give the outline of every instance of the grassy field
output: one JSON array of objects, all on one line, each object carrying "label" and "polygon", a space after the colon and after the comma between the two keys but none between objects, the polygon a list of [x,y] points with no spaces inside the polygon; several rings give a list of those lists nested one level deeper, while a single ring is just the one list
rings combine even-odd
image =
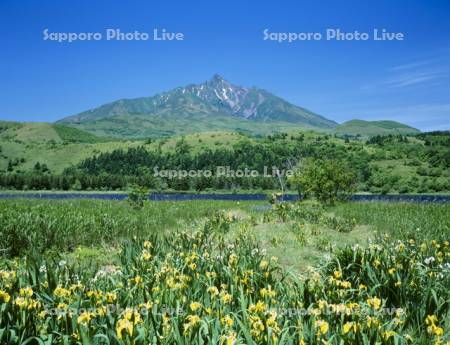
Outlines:
[{"label": "grassy field", "polygon": [[52,172],[56,173],[60,173],[67,167],[100,152],[109,152],[115,149],[122,148],[135,147],[140,144],[128,141],[121,141],[95,137],[88,133],[65,126],[46,123],[26,123],[6,122],[0,121],[0,170],[6,170],[9,160],[18,161],[17,171],[31,171],[37,162],[45,163]]},{"label": "grassy field", "polygon": [[338,206],[333,210],[336,215],[342,217],[349,219],[355,219],[358,224],[366,224],[379,233],[388,233],[393,237],[397,239],[416,239],[414,240],[435,239],[446,240],[450,239],[450,208],[448,204],[432,204],[398,203],[380,203],[366,202],[364,203],[352,203],[342,204]]},{"label": "grassy field", "polygon": [[[28,171],[32,170],[36,162],[45,163],[52,172],[61,173],[64,169],[96,154],[104,152],[110,152],[116,149],[126,149],[143,145],[149,150],[160,149],[165,152],[173,151],[177,142],[181,139],[180,135],[166,138],[149,140],[122,140],[110,138],[99,137],[80,130],[62,125],[57,125],[46,123],[21,123],[0,121],[0,170],[5,170],[9,160],[19,160],[16,170],[23,171]],[[236,132],[216,131],[210,131],[202,133],[190,134],[182,136],[186,143],[196,152],[206,149],[228,148],[241,140],[245,139],[254,142],[254,140]],[[305,131],[306,138],[311,140],[318,134],[311,132]]]},{"label": "grassy field", "polygon": [[48,201],[19,200],[0,200],[0,247],[3,258],[0,262],[0,343],[7,344],[323,344],[443,344],[449,340],[449,272],[450,204],[351,203],[327,207],[312,202],[267,204],[263,202],[148,202],[138,211],[124,201],[77,200]]},{"label": "grassy field", "polygon": [[420,132],[416,129],[400,123],[393,121],[373,121],[355,120],[351,120],[337,126],[334,130],[334,132],[343,135],[359,135],[368,137],[376,135],[401,134],[407,134],[416,133]]}]

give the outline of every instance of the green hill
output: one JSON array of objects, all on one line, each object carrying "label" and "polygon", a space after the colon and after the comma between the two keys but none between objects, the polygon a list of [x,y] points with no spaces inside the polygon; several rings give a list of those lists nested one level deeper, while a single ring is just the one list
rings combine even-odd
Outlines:
[{"label": "green hill", "polygon": [[334,130],[335,134],[356,136],[357,135],[368,137],[379,135],[400,134],[404,135],[411,134],[416,134],[420,132],[419,130],[404,124],[398,122],[385,120],[383,121],[368,121],[360,120],[354,119],[356,120],[351,120],[337,126]]},{"label": "green hill", "polygon": [[100,138],[92,134],[82,131],[78,129],[58,124],[27,122],[23,123],[0,121],[0,170],[5,171],[10,163],[12,163],[16,172],[32,170],[36,162],[45,163],[52,172],[59,173],[65,168],[95,154],[102,152],[108,152],[117,148],[125,148],[137,145],[137,143],[122,141],[115,139]]}]

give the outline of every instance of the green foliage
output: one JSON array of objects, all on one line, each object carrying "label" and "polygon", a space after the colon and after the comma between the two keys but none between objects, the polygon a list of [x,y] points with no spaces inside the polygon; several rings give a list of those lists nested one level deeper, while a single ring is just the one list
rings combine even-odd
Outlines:
[{"label": "green foliage", "polygon": [[342,135],[356,136],[359,135],[367,137],[370,137],[378,135],[400,134],[405,135],[412,134],[416,134],[421,131],[401,123],[393,121],[373,121],[355,120],[351,120],[337,126],[334,130],[335,133]]},{"label": "green foliage", "polygon": [[59,136],[64,142],[71,143],[96,143],[100,142],[111,141],[111,139],[108,140],[107,138],[98,137],[90,133],[71,127],[64,125],[56,124],[52,126],[56,131]]},{"label": "green foliage", "polygon": [[134,209],[139,210],[143,208],[145,200],[146,201],[148,201],[149,196],[149,192],[147,187],[141,186],[136,185],[132,187],[131,191],[130,191],[126,200],[130,206]]},{"label": "green foliage", "polygon": [[450,213],[450,207],[449,203],[439,204],[407,203],[397,203],[381,202],[377,203],[369,202],[353,202],[349,203],[343,203],[338,205],[332,209],[336,216],[351,221],[355,220],[359,224],[367,224],[371,226],[380,233],[389,233],[393,238],[402,239],[413,239],[417,241],[431,238],[445,240],[450,238],[450,221],[448,217]]},{"label": "green foliage", "polygon": [[[307,158],[335,159],[346,162],[355,172],[355,189],[360,192],[383,193],[444,193],[450,191],[450,136],[448,132],[421,133],[416,136],[395,135],[375,136],[368,140],[355,138],[348,141],[325,134],[308,131],[271,134],[265,137],[223,132],[205,133],[155,140],[150,143],[113,141],[109,142],[70,142],[62,140],[52,124],[24,124],[20,126],[10,126],[0,133],[2,152],[0,156],[0,189],[62,189],[60,181],[66,179],[70,188],[82,186],[80,190],[126,190],[129,185],[138,184],[157,190],[185,190],[194,191],[217,190],[236,190],[261,191],[276,190],[281,187],[278,177],[263,177],[264,167],[268,168],[270,173],[273,166],[285,171],[290,169],[300,160]],[[216,171],[217,166],[229,166],[234,170],[246,168],[259,171],[260,177],[235,177],[213,176],[209,177],[157,178],[153,177],[153,169]],[[295,191],[295,185],[282,178],[285,191]],[[37,162],[48,167],[49,172],[36,171],[34,167]],[[67,129],[75,138],[85,138]],[[59,176],[64,169],[64,177]]]},{"label": "green foliage", "polygon": [[344,200],[348,198],[354,190],[355,178],[355,174],[347,163],[333,159],[328,160],[311,158],[304,161],[300,167],[292,177],[291,182],[296,185],[300,193],[307,197],[312,196],[321,202],[331,204],[339,200]]},{"label": "green foliage", "polygon": [[0,256],[13,257],[22,255],[33,250],[37,252],[44,252],[48,250],[65,251],[80,245],[87,246],[105,246],[117,244],[124,239],[136,236],[141,237],[173,229],[181,223],[190,223],[197,219],[209,215],[218,208],[230,207],[236,203],[230,202],[190,201],[186,202],[146,202],[140,212],[131,212],[126,203],[117,201],[83,200],[51,201],[19,199],[17,200],[0,200]]},{"label": "green foliage", "polygon": [[334,217],[326,217],[324,220],[324,224],[334,230],[340,232],[348,232],[353,231],[356,225],[356,220],[354,219],[342,218],[336,217],[332,216]]},{"label": "green foliage", "polygon": [[208,218],[205,224],[204,229],[205,232],[210,233],[218,232],[220,235],[224,235],[230,231],[231,224],[237,220],[237,219],[233,213],[220,210],[221,211],[216,211],[213,215]]}]

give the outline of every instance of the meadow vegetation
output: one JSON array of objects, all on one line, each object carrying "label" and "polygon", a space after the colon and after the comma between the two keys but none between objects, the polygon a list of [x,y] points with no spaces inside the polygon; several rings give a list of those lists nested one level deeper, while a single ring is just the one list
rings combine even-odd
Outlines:
[{"label": "meadow vegetation", "polygon": [[141,209],[127,202],[90,200],[58,201],[5,200],[0,202],[1,253],[4,257],[0,262],[0,344],[342,344],[445,344],[449,341],[450,229],[448,204],[341,203],[327,207],[312,201],[297,203],[274,202],[272,206],[259,202],[145,202]]}]

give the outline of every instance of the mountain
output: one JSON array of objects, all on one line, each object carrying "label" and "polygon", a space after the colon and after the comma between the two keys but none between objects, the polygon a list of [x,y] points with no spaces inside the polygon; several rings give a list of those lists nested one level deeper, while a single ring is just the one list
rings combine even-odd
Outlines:
[{"label": "mountain", "polygon": [[400,134],[406,135],[407,134],[415,134],[421,132],[417,129],[409,126],[398,122],[385,120],[381,121],[369,121],[354,119],[356,120],[351,120],[337,126],[334,130],[335,134],[348,135],[358,135],[369,137],[377,135]]},{"label": "mountain", "polygon": [[216,130],[236,130],[257,133],[264,133],[289,129],[294,127],[326,130],[334,128],[337,123],[303,108],[294,105],[262,89],[254,87],[249,88],[233,85],[218,75],[214,75],[210,80],[197,85],[193,84],[149,97],[144,97],[132,99],[121,99],[81,113],[63,119],[57,122],[83,129],[94,134],[124,137],[153,137]]}]

